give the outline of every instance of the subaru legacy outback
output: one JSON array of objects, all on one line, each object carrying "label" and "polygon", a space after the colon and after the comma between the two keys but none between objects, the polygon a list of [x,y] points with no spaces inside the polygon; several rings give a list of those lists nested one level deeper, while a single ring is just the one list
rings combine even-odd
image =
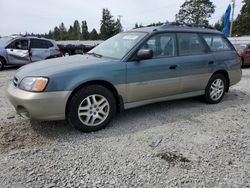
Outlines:
[{"label": "subaru legacy outback", "polygon": [[95,131],[103,128],[109,123],[116,113],[128,109],[157,102],[199,96],[203,96],[205,102],[212,104],[220,103],[229,87],[241,81],[241,60],[231,43],[225,38],[221,32],[211,29],[166,24],[162,26],[136,29],[118,34],[99,45],[85,55],[78,55],[48,60],[24,66],[18,70],[8,89],[8,97],[18,113],[36,120],[67,120],[73,127],[86,132]]}]

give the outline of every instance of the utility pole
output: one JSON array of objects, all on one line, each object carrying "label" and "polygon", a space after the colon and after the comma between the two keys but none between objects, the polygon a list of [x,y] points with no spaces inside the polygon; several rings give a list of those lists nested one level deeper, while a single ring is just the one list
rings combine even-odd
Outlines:
[{"label": "utility pole", "polygon": [[232,16],[230,28],[230,37],[232,37],[233,26],[234,18],[235,4],[235,0],[231,0],[232,6]]}]

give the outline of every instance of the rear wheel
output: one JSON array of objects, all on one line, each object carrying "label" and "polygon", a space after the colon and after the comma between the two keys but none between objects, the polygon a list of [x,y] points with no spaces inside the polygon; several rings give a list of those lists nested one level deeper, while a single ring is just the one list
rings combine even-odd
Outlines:
[{"label": "rear wheel", "polygon": [[67,119],[70,124],[77,129],[86,132],[96,131],[105,128],[110,121],[113,117],[116,111],[116,104],[115,99],[112,93],[106,88],[102,86],[98,85],[92,85],[83,88],[76,92],[69,102],[67,114]]},{"label": "rear wheel", "polygon": [[206,102],[210,104],[216,104],[220,102],[223,98],[224,97],[227,86],[227,84],[226,79],[224,75],[218,73],[218,74],[213,75],[210,79],[205,91],[205,95],[204,97]]}]

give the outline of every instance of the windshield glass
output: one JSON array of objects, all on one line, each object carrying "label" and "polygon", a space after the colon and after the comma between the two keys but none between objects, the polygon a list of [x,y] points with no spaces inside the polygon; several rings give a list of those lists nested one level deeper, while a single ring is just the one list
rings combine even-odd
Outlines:
[{"label": "windshield glass", "polygon": [[1,38],[0,39],[0,47],[5,47],[8,42],[14,38],[10,37],[3,37]]},{"label": "windshield glass", "polygon": [[89,52],[90,54],[92,53],[100,55],[105,57],[109,57],[118,59],[122,59],[141,39],[145,36],[147,35],[147,33],[139,32],[130,32],[128,33],[122,33],[118,34],[111,38],[105,41],[99,45]]}]

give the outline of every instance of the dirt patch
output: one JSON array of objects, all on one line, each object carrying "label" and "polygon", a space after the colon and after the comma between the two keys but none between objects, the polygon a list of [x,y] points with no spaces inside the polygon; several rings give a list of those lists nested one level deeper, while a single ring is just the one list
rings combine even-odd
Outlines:
[{"label": "dirt patch", "polygon": [[172,152],[165,151],[167,152],[160,153],[155,156],[159,157],[164,160],[168,162],[171,166],[175,166],[178,163],[188,163],[192,162],[181,154],[177,154]]},{"label": "dirt patch", "polygon": [[27,121],[26,124],[22,123],[21,122],[18,126],[16,123],[5,123],[1,125],[0,126],[0,153],[4,153],[8,152],[12,150],[16,150],[20,149],[31,148],[44,145],[48,143],[48,139],[38,134],[31,128],[29,123]]}]

